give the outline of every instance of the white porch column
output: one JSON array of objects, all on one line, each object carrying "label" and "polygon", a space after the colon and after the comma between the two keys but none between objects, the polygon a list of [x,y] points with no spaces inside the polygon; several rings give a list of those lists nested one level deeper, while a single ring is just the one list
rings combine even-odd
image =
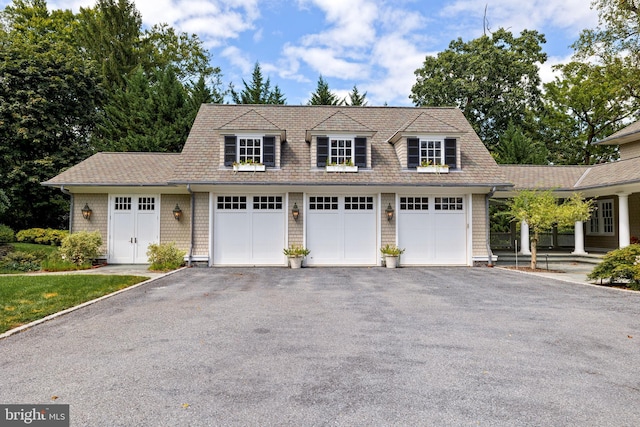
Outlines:
[{"label": "white porch column", "polygon": [[583,221],[575,221],[574,238],[574,251],[571,253],[574,255],[586,255],[587,253],[584,247],[584,236]]},{"label": "white porch column", "polygon": [[628,198],[629,194],[623,193],[618,194],[619,208],[619,247],[622,248],[628,246],[630,243],[630,236],[629,213],[629,209]]},{"label": "white porch column", "polygon": [[531,255],[530,247],[529,234],[529,228],[528,223],[522,220],[521,225],[520,254],[525,255]]}]

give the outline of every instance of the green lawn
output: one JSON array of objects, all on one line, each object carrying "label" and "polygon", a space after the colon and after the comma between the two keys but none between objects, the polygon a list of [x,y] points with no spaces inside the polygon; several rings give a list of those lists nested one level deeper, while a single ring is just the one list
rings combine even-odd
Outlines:
[{"label": "green lawn", "polygon": [[134,276],[88,275],[75,274],[69,275],[13,276],[0,276],[0,333],[76,305],[133,285],[148,279],[147,277]]}]

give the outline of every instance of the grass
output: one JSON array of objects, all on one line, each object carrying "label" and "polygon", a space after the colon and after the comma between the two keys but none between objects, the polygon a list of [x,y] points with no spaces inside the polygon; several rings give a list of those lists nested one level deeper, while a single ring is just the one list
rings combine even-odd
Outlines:
[{"label": "grass", "polygon": [[10,244],[14,249],[16,251],[31,253],[42,253],[47,256],[54,252],[58,249],[58,246],[37,244],[29,243],[21,243],[15,242]]},{"label": "grass", "polygon": [[13,276],[0,276],[0,333],[63,310],[130,286],[148,279],[147,277],[133,276],[91,275],[74,274],[69,275]]}]

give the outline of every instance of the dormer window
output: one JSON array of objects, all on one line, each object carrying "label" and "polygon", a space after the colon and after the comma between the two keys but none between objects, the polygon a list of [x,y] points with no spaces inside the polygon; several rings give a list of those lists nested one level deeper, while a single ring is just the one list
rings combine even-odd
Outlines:
[{"label": "dormer window", "polygon": [[354,159],[353,156],[353,139],[343,138],[330,138],[330,147],[329,164],[353,164]]},{"label": "dormer window", "polygon": [[428,137],[411,137],[407,138],[407,168],[415,168],[426,165],[446,165],[450,168],[454,169],[458,167],[457,160],[457,148],[456,150],[457,140],[454,138],[450,138],[432,136]]},{"label": "dormer window", "polygon": [[231,166],[238,164],[260,164],[269,167],[275,167],[275,143],[276,139],[274,136],[258,135],[226,135],[224,146],[224,166]]},{"label": "dormer window", "polygon": [[367,138],[348,135],[331,135],[327,136],[317,136],[317,150],[316,163],[318,168],[324,168],[329,166],[340,165],[351,167],[355,172],[359,168],[367,168]]},{"label": "dormer window", "polygon": [[433,140],[430,139],[426,140],[420,140],[420,165],[436,165],[445,164],[444,157],[444,152],[443,148],[444,142],[443,140]]}]

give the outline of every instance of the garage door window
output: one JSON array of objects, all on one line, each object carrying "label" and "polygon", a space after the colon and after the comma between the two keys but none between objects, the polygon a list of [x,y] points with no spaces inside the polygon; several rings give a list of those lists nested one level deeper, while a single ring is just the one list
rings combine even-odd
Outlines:
[{"label": "garage door window", "polygon": [[345,210],[373,210],[373,197],[366,197],[368,196],[360,197],[345,197]]},{"label": "garage door window", "polygon": [[131,209],[131,197],[115,197],[114,200],[114,209],[118,211],[130,211]]},{"label": "garage door window", "polygon": [[138,200],[138,210],[141,211],[151,211],[155,210],[155,198],[153,197],[139,197]]},{"label": "garage door window", "polygon": [[222,210],[245,210],[247,207],[247,196],[218,196],[217,201],[217,209]]},{"label": "garage door window", "polygon": [[328,196],[311,196],[309,199],[309,210],[338,210],[338,197]]},{"label": "garage door window", "polygon": [[429,197],[400,197],[400,210],[429,210]]},{"label": "garage door window", "polygon": [[281,210],[282,208],[283,200],[282,196],[253,196],[253,210]]},{"label": "garage door window", "polygon": [[434,208],[438,211],[440,210],[457,211],[463,210],[463,197],[435,197],[435,204]]}]

